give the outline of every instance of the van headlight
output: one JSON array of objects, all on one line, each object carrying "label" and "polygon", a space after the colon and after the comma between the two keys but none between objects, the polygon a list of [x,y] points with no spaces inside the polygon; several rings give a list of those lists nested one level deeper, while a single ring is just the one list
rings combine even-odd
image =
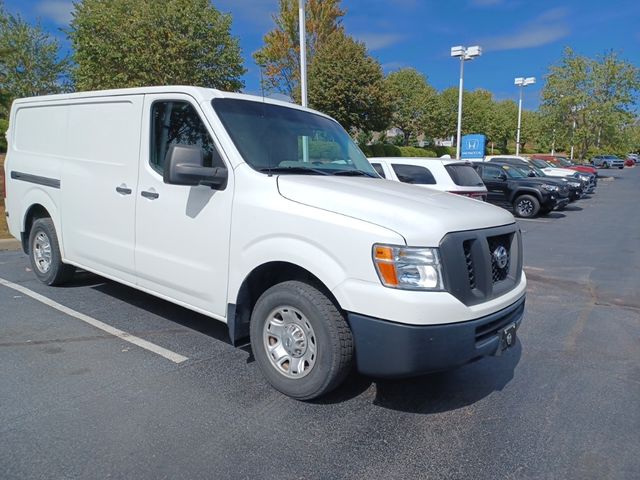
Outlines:
[{"label": "van headlight", "polygon": [[434,290],[439,291],[443,290],[442,273],[438,248],[410,247],[376,244],[373,247],[373,260],[380,280],[384,286],[392,288],[412,290]]}]

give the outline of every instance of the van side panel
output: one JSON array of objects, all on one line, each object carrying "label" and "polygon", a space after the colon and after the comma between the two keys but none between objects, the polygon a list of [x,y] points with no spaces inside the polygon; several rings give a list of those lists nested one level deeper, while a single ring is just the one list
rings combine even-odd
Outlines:
[{"label": "van side panel", "polygon": [[66,261],[135,283],[134,247],[135,221],[135,201],[137,189],[138,164],[140,145],[140,129],[143,100],[143,95],[133,95],[75,100],[68,104],[67,144],[61,189],[62,199],[62,228]]},{"label": "van side panel", "polygon": [[62,174],[63,156],[66,146],[66,133],[67,111],[66,105],[53,103],[37,105],[13,103],[8,138],[8,151],[5,163],[6,179],[6,208],[9,215],[7,219],[10,233],[20,240],[21,232],[25,231],[25,216],[29,208],[36,203],[40,204],[49,212],[55,225],[59,227],[60,219],[57,212],[61,193],[60,185]]}]

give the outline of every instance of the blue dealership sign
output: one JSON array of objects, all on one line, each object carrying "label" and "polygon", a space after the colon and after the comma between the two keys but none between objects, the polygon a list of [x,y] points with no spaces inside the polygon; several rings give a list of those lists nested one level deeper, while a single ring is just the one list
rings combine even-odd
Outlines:
[{"label": "blue dealership sign", "polygon": [[482,134],[471,134],[465,135],[461,138],[461,158],[463,159],[480,158],[484,157],[485,150],[486,136]]}]

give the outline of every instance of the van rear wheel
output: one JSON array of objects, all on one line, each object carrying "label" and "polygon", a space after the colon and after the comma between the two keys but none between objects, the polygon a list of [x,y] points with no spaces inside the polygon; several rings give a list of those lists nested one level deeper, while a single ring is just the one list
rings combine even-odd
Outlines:
[{"label": "van rear wheel", "polygon": [[258,300],[252,312],[250,330],[252,351],[261,371],[273,387],[286,395],[299,400],[309,400],[322,396],[335,388],[344,380],[351,368],[353,353],[353,341],[351,331],[343,314],[327,296],[312,285],[298,281],[287,281],[269,288]]},{"label": "van rear wheel", "polygon": [[52,286],[62,284],[70,280],[75,271],[75,267],[63,263],[59,247],[59,243],[53,222],[50,218],[39,218],[33,224],[30,232],[29,241],[29,253],[32,269],[39,280],[45,284]]}]

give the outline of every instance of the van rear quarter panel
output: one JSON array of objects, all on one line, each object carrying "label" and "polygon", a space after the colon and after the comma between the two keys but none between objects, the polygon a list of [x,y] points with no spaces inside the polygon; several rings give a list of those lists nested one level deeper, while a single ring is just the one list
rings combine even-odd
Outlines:
[{"label": "van rear quarter panel", "polygon": [[34,175],[56,180],[61,180],[66,138],[66,105],[53,103],[47,104],[27,104],[13,103],[10,120],[9,137],[9,146],[6,160],[7,190],[6,206],[9,213],[9,230],[14,237],[20,238],[20,233],[25,230],[25,217],[28,210],[33,204],[41,204],[50,214],[58,232],[61,226],[59,213],[60,189],[40,185],[11,178],[12,172]]}]

